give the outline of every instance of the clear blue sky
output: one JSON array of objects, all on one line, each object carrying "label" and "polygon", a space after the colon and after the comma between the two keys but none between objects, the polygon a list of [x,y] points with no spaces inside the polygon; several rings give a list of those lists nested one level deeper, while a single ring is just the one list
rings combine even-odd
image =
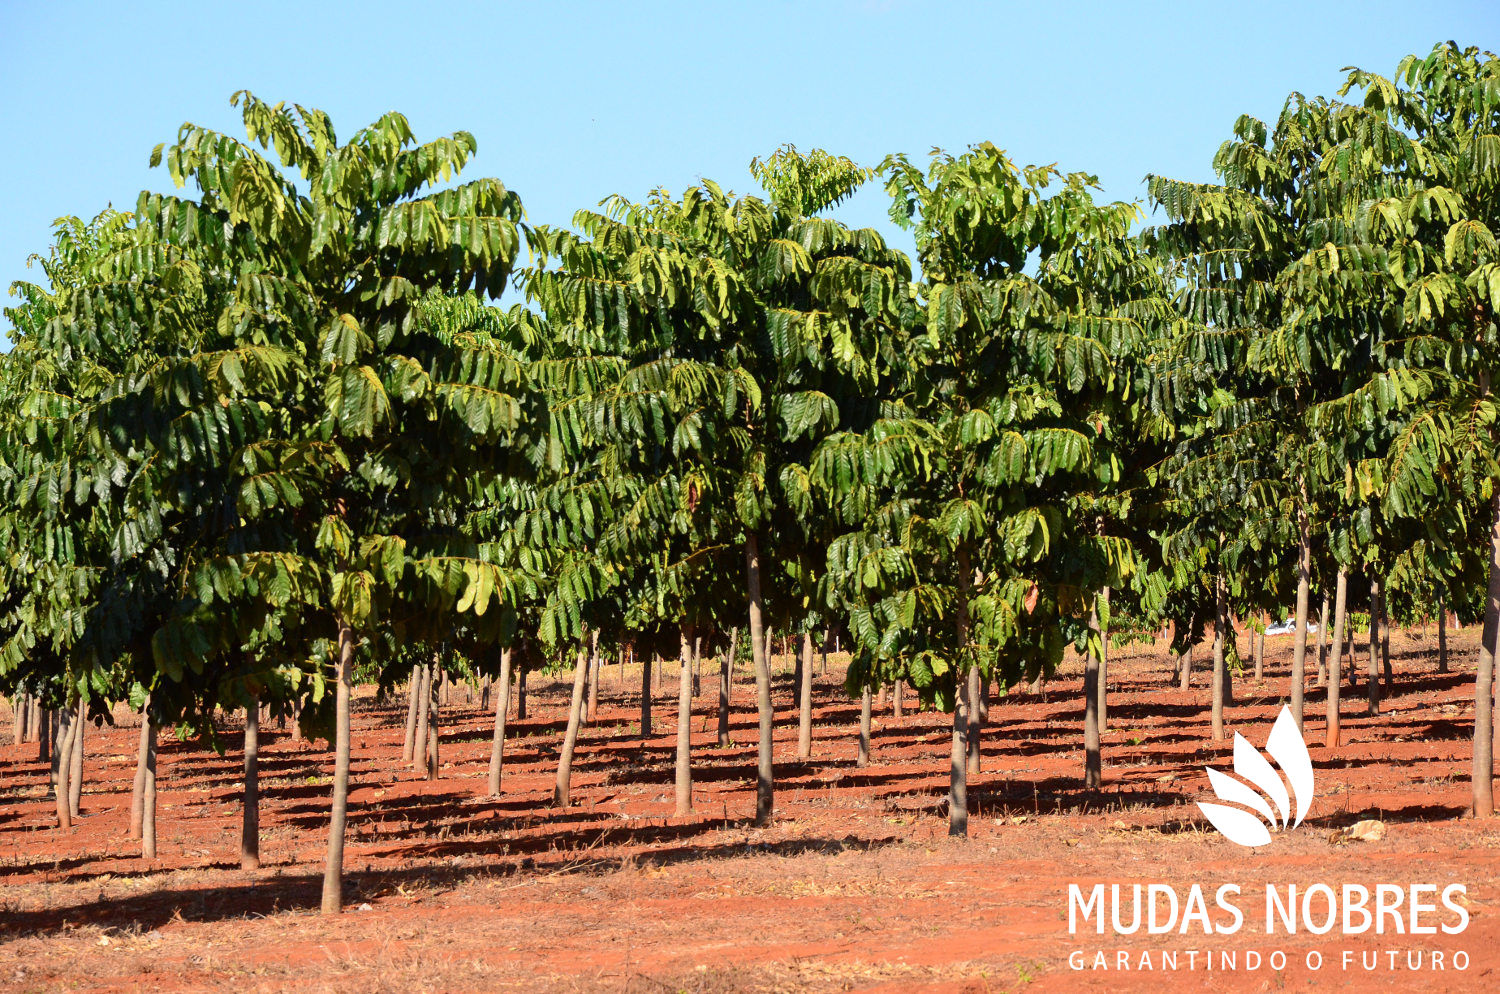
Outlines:
[{"label": "clear blue sky", "polygon": [[[187,121],[243,135],[228,98],[237,89],[323,108],[345,135],[389,109],[406,113],[420,139],[462,128],[476,134],[481,151],[465,176],[495,175],[521,195],[532,221],[558,224],[613,192],[636,198],[658,185],[677,191],[706,175],[737,191],[753,188],[746,163],[785,142],[826,148],[871,165],[893,150],[915,155],[989,139],[1022,161],[1096,172],[1110,197],[1138,199],[1147,172],[1207,180],[1212,154],[1240,112],[1273,117],[1290,91],[1332,94],[1349,64],[1390,72],[1400,57],[1446,39],[1500,51],[1500,4],[1493,2],[1357,2],[928,4],[898,0],[741,4],[631,2],[602,4],[396,3],[135,3],[115,5],[0,0],[0,129],[7,146],[0,160],[0,291],[28,275],[26,255],[47,248],[51,219],[62,214],[90,216],[109,203],[129,210],[141,188],[170,189],[165,171],[147,169],[149,151]],[[841,212],[846,221],[888,228],[883,192],[871,186]]]}]

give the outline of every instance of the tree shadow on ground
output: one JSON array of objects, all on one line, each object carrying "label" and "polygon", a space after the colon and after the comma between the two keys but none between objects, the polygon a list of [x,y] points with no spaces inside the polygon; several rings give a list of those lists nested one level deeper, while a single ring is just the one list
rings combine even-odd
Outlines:
[{"label": "tree shadow on ground", "polygon": [[[173,921],[212,922],[312,910],[320,907],[322,873],[284,874],[272,866],[253,879],[198,888],[175,888],[142,894],[100,899],[38,911],[0,910],[0,933],[9,937],[48,936],[82,927],[110,928],[146,932]],[[639,856],[588,855],[588,847],[549,854],[557,857],[547,875],[613,873],[635,864],[677,865],[716,860],[750,853],[795,856],[881,848],[898,840],[812,838],[761,843],[688,841],[706,832],[726,827],[722,818],[684,824],[596,829],[573,833],[595,848],[615,842],[639,845],[674,844]],[[490,856],[484,862],[346,872],[343,895],[346,907],[414,886],[448,891],[474,879],[523,878],[540,869],[539,861],[515,851],[497,856],[492,841],[472,842],[453,840],[424,847],[420,854],[434,858]],[[198,869],[234,871],[234,864],[219,862]]]}]

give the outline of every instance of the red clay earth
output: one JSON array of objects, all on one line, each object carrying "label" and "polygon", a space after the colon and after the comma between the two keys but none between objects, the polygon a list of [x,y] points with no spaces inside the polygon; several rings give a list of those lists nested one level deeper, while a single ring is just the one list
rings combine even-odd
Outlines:
[{"label": "red clay earth", "polygon": [[[1499,821],[1466,819],[1476,628],[1451,638],[1453,674],[1437,674],[1432,634],[1393,639],[1397,686],[1377,718],[1366,717],[1363,693],[1345,692],[1345,746],[1322,748],[1323,693],[1309,688],[1307,735],[1319,787],[1306,823],[1260,850],[1241,849],[1207,827],[1192,802],[1206,796],[1205,763],[1229,768],[1230,748],[1208,743],[1207,673],[1186,693],[1175,689],[1163,647],[1133,647],[1112,660],[1104,790],[1082,790],[1081,682],[1075,662],[1039,696],[1015,693],[991,706],[982,773],[970,779],[970,839],[946,838],[948,718],[934,713],[876,714],[873,765],[855,768],[857,705],[844,697],[835,666],[818,681],[814,761],[797,763],[790,676],[778,678],[777,819],[770,829],[752,829],[755,719],[747,680],[735,686],[734,748],[715,747],[715,680],[705,677],[695,712],[694,817],[672,817],[675,674],[662,681],[653,739],[638,737],[637,677],[606,667],[598,722],[581,734],[570,810],[549,807],[568,690],[562,683],[535,687],[528,720],[511,722],[502,798],[482,797],[492,718],[474,703],[444,708],[440,779],[427,783],[399,761],[405,702],[359,698],[355,718],[346,915],[317,915],[333,755],[317,746],[262,732],[262,871],[238,870],[239,757],[164,738],[160,757],[159,860],[146,863],[126,835],[136,731],[89,729],[82,819],[68,832],[56,830],[35,745],[0,746],[0,989],[13,990],[271,990],[782,991],[803,990],[960,991],[1413,989],[1470,990],[1491,982],[1500,959]],[[1464,883],[1470,923],[1463,935],[1265,935],[1264,886],[1321,883]],[[1242,884],[1246,925],[1233,936],[1068,934],[1069,883],[1203,885],[1211,910],[1220,883]],[[1261,746],[1284,699],[1291,638],[1274,639],[1264,684],[1240,678],[1227,723]],[[1386,822],[1383,841],[1346,842],[1338,830],[1364,817]],[[1407,951],[1442,951],[1446,970],[1408,970]],[[1103,950],[1110,970],[1069,968],[1075,950],[1091,965]],[[1134,968],[1146,951],[1155,968],[1116,970],[1122,948]],[[1279,948],[1289,961],[1277,970],[1263,959]],[[1324,954],[1322,970],[1306,968],[1308,950]],[[1379,953],[1377,970],[1363,969],[1364,953]],[[1177,952],[1177,970],[1164,969],[1162,953]],[[1219,968],[1232,951],[1238,970]]]}]

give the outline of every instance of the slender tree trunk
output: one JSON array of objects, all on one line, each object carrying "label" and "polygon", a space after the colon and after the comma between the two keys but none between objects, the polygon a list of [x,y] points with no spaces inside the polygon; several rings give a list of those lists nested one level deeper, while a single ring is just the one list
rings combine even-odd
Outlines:
[{"label": "slender tree trunk", "polygon": [[441,698],[442,689],[446,680],[446,672],[442,670],[436,654],[430,667],[428,712],[426,724],[425,777],[428,781],[437,781],[440,768],[440,734]]},{"label": "slender tree trunk", "polygon": [[150,697],[145,704],[145,728],[143,732],[144,760],[144,774],[142,778],[142,807],[140,833],[143,859],[153,860],[157,857],[156,830],[156,798],[157,742],[156,727],[150,712]]},{"label": "slender tree trunk", "polygon": [[[1348,642],[1349,672],[1349,688],[1351,693],[1359,691],[1362,667],[1360,662],[1359,651],[1362,642],[1360,636],[1354,629],[1354,624],[1351,620],[1349,624]],[[1365,665],[1362,670],[1367,671],[1369,666]],[[1367,632],[1365,638],[1369,638]]]},{"label": "slender tree trunk", "polygon": [[411,762],[414,770],[425,770],[427,765],[427,756],[429,741],[429,724],[431,713],[431,692],[432,669],[429,663],[423,663],[414,669],[414,680],[416,684],[417,702],[416,728]]},{"label": "slender tree trunk", "polygon": [[260,709],[258,700],[254,700],[245,710],[244,753],[243,759],[244,781],[240,862],[242,870],[254,870],[260,868],[258,754]]},{"label": "slender tree trunk", "polygon": [[[1224,618],[1224,628],[1226,641],[1225,654],[1224,677],[1221,689],[1223,704],[1227,708],[1234,704],[1234,672],[1230,665],[1229,654],[1233,649],[1238,657],[1238,642],[1237,633],[1234,627],[1233,617],[1229,610],[1226,599],[1226,607]],[[1227,578],[1224,582],[1225,595],[1227,599]]]},{"label": "slender tree trunk", "polygon": [[1291,710],[1299,732],[1303,729],[1304,719],[1305,665],[1311,562],[1311,537],[1309,517],[1306,508],[1305,486],[1298,510],[1298,556],[1293,655],[1291,678]]},{"label": "slender tree trunk", "polygon": [[63,744],[59,740],[58,730],[55,723],[49,741],[49,778],[48,787],[49,795],[55,798],[55,794],[60,778],[58,767],[64,751]]},{"label": "slender tree trunk", "polygon": [[[1099,696],[1098,687],[1100,678],[1099,655],[1093,651],[1087,651],[1084,658],[1084,706],[1085,773],[1084,784],[1086,789],[1098,789],[1102,784],[1101,729],[1099,719]],[[1090,611],[1089,625],[1096,638],[1101,634],[1097,606]]]},{"label": "slender tree trunk", "polygon": [[[62,708],[54,709],[51,751],[51,783],[54,791],[61,785],[65,786],[71,777],[72,746],[76,729],[76,713],[70,706],[66,705]],[[60,774],[59,765],[66,766]],[[65,795],[69,792],[64,790]]]},{"label": "slender tree trunk", "polygon": [[1333,621],[1334,627],[1327,685],[1327,707],[1325,745],[1329,748],[1336,748],[1340,743],[1340,697],[1342,682],[1342,659],[1344,651],[1347,616],[1347,570],[1340,568],[1337,575]]},{"label": "slender tree trunk", "polygon": [[966,682],[960,677],[955,688],[954,710],[951,735],[949,814],[949,836],[966,837],[967,831],[966,737],[967,727],[966,701],[967,693]]},{"label": "slender tree trunk", "polygon": [[25,703],[24,696],[21,692],[17,691],[11,695],[10,701],[13,713],[12,717],[13,743],[18,745],[23,741],[24,733],[24,713]]},{"label": "slender tree trunk", "polygon": [[340,622],[338,634],[339,665],[336,699],[335,766],[328,848],[323,886],[321,909],[323,914],[336,914],[342,911],[343,864],[351,749],[351,699],[355,642],[353,630],[347,625]]},{"label": "slender tree trunk", "polygon": [[692,641],[692,680],[691,685],[692,695],[695,700],[701,693],[701,636],[695,635]]},{"label": "slender tree trunk", "polygon": [[414,668],[408,682],[408,708],[405,727],[402,762],[414,762],[415,755],[417,726],[417,717],[420,710],[421,680],[418,669]]},{"label": "slender tree trunk", "polygon": [[[986,681],[976,659],[970,663],[967,682],[966,775],[981,773],[981,744],[982,728],[987,715],[987,708],[984,701]],[[963,571],[961,596],[967,596],[967,589],[973,575],[967,546],[962,546],[959,551],[959,568]]]},{"label": "slender tree trunk", "polygon": [[812,698],[813,676],[812,668],[813,648],[811,633],[803,633],[802,640],[799,691],[799,720],[798,759],[807,760],[812,757]]},{"label": "slender tree trunk", "polygon": [[1179,690],[1188,691],[1191,686],[1193,648],[1190,644],[1179,658]]},{"label": "slender tree trunk", "polygon": [[600,657],[598,647],[598,630],[591,632],[591,654],[589,666],[589,675],[587,691],[587,722],[592,725],[597,721],[598,689],[600,670]]},{"label": "slender tree trunk", "polygon": [[72,813],[69,784],[72,766],[71,761],[76,721],[76,711],[65,703],[57,712],[57,740],[53,757],[54,787],[58,825],[63,829],[70,829],[72,825]]},{"label": "slender tree trunk", "polygon": [[523,666],[520,670],[517,680],[517,720],[525,720],[528,715],[528,692],[529,668]]},{"label": "slender tree trunk", "polygon": [[1379,634],[1380,608],[1382,599],[1381,582],[1378,576],[1372,575],[1371,580],[1369,639],[1369,652],[1366,687],[1368,708],[1371,715],[1378,715],[1380,711]]},{"label": "slender tree trunk", "polygon": [[828,668],[828,645],[831,639],[831,627],[825,627],[824,635],[820,647],[820,675],[826,677]]},{"label": "slender tree trunk", "polygon": [[1317,657],[1317,672],[1316,687],[1326,687],[1327,677],[1327,651],[1329,624],[1329,597],[1325,587],[1322,597],[1318,624]]},{"label": "slender tree trunk", "polygon": [[1493,687],[1497,632],[1500,632],[1500,487],[1492,496],[1492,519],[1488,587],[1476,674],[1472,780],[1474,814],[1478,817],[1488,817],[1494,815],[1493,782],[1493,716],[1494,708]]},{"label": "slender tree trunk", "polygon": [[733,671],[740,628],[736,625],[731,631],[731,637],[728,650],[721,659],[720,668],[719,704],[718,711],[718,743],[720,747],[730,746],[730,712]]},{"label": "slender tree trunk", "polygon": [[793,665],[792,694],[794,707],[798,707],[800,703],[800,691],[803,681],[804,661],[805,653],[799,650],[793,654]]},{"label": "slender tree trunk", "polygon": [[499,683],[495,704],[494,727],[488,774],[488,793],[492,798],[500,795],[506,722],[509,705],[509,694],[511,671],[511,647],[506,647],[501,650],[501,661]]},{"label": "slender tree trunk", "polygon": [[76,820],[80,814],[83,768],[85,752],[85,736],[87,721],[87,700],[80,699],[77,709],[70,759],[69,794],[69,804],[72,817]]},{"label": "slender tree trunk", "polygon": [[876,704],[877,708],[883,710],[887,706],[888,700],[888,686],[883,683],[879,686],[878,697]]},{"label": "slender tree trunk", "polygon": [[[1263,682],[1264,670],[1264,654],[1265,636],[1264,631],[1258,633],[1251,629],[1250,634],[1254,666],[1254,680],[1258,683]],[[1266,619],[1262,617],[1262,625]]]},{"label": "slender tree trunk", "polygon": [[1438,673],[1449,673],[1447,647],[1447,611],[1444,597],[1438,597],[1437,637],[1438,645]]},{"label": "slender tree trunk", "polygon": [[302,708],[300,696],[291,701],[291,732],[290,737],[291,741],[301,743],[303,740],[302,730],[300,726],[300,715]]},{"label": "slender tree trunk", "polygon": [[774,775],[772,744],[774,715],[772,707],[769,664],[763,621],[763,604],[759,542],[757,533],[750,531],[746,538],[746,580],[748,600],[748,623],[755,671],[759,729],[757,767],[757,798],[755,824],[762,826],[768,824],[772,816],[774,800]]},{"label": "slender tree trunk", "polygon": [[693,624],[683,624],[680,631],[680,664],[675,776],[675,789],[676,815],[685,816],[692,812],[691,732],[694,675],[692,669],[693,645],[696,641]]},{"label": "slender tree trunk", "polygon": [[891,695],[892,717],[900,720],[904,714],[904,695],[905,683],[903,679],[898,679],[892,684]]},{"label": "slender tree trunk", "polygon": [[863,768],[869,766],[871,747],[871,730],[872,692],[867,682],[862,689],[861,700],[861,712],[857,766]]},{"label": "slender tree trunk", "polygon": [[969,657],[969,620],[968,597],[972,573],[968,547],[960,541],[956,551],[956,643],[958,658],[956,663],[950,770],[949,819],[949,836],[967,836],[967,760],[969,749],[968,738],[971,731],[969,722],[968,677],[973,664]]},{"label": "slender tree trunk", "polygon": [[586,681],[587,654],[581,647],[576,661],[568,723],[559,762],[554,802],[558,807],[567,807],[571,804],[570,785],[572,764],[578,736]]},{"label": "slender tree trunk", "polygon": [[[1098,621],[1098,629],[1100,640],[1100,654],[1096,687],[1098,723],[1100,734],[1108,730],[1107,690],[1109,642],[1109,625],[1100,617]],[[1110,601],[1110,588],[1105,586],[1099,594],[1107,614]]]},{"label": "slender tree trunk", "polygon": [[53,741],[57,719],[52,709],[43,707],[39,709],[40,717],[38,724],[38,762],[47,763],[51,761],[53,752]]},{"label": "slender tree trunk", "polygon": [[133,784],[129,829],[130,839],[135,840],[141,839],[148,742],[153,733],[152,724],[149,715],[149,695],[140,712],[141,720],[138,737],[137,761]]},{"label": "slender tree trunk", "polygon": [[640,707],[640,720],[641,736],[644,740],[652,736],[652,671],[656,656],[654,652],[643,657],[642,662],[642,673]]},{"label": "slender tree trunk", "polygon": [[1391,621],[1389,611],[1389,580],[1382,582],[1381,613],[1381,654],[1384,690],[1385,694],[1389,696],[1393,691],[1393,671],[1390,650]]},{"label": "slender tree trunk", "polygon": [[1228,678],[1225,652],[1226,598],[1223,577],[1215,576],[1216,613],[1213,646],[1213,677],[1211,693],[1211,725],[1212,739],[1217,742],[1224,739],[1224,708],[1227,692],[1225,686]]}]

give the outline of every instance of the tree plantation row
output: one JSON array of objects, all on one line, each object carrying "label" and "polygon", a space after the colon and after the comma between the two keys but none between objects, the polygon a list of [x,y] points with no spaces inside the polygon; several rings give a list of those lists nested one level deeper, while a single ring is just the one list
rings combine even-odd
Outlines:
[{"label": "tree plantation row", "polygon": [[[1212,647],[1212,736],[1220,740],[1238,656],[1232,618],[1258,629],[1295,605],[1289,705],[1301,726],[1310,615],[1326,643],[1327,745],[1338,746],[1343,661],[1356,608],[1369,614],[1368,709],[1379,709],[1379,633],[1430,616],[1484,624],[1475,691],[1474,812],[1491,815],[1493,651],[1500,610],[1500,458],[1490,374],[1500,356],[1500,60],[1450,43],[1402,61],[1391,78],[1354,68],[1335,99],[1292,94],[1274,123],[1242,116],[1212,159],[1215,183],[1147,177],[1147,203],[1098,202],[1092,175],[1014,163],[993,144],[864,166],[821,150],[779,149],[749,166],[764,196],[739,196],[712,182],[578,211],[569,229],[529,223],[519,197],[495,179],[457,180],[477,146],[468,132],[419,143],[403,116],[391,112],[341,141],[326,113],[237,93],[244,140],[189,124],[151,153],[180,193],[142,193],[133,211],[59,220],[40,284],[17,284],[12,351],[0,363],[0,681],[44,746],[54,737],[58,823],[71,823],[83,726],[124,701],[143,715],[137,793],[144,852],[153,855],[156,729],[215,737],[216,709],[245,712],[245,864],[257,861],[255,741],[263,709],[333,743],[336,760],[322,909],[340,910],[353,687],[408,688],[412,758],[437,738],[432,699],[446,678],[493,684],[496,728],[486,792],[500,793],[508,696],[528,672],[563,672],[573,681],[555,800],[568,804],[570,760],[601,658],[678,658],[677,812],[691,809],[690,711],[699,659],[749,658],[759,719],[755,823],[773,818],[771,630],[799,660],[799,752],[808,754],[814,652],[836,642],[851,653],[846,690],[862,700],[865,748],[872,694],[893,686],[952,716],[949,832],[966,834],[966,773],[979,769],[985,708],[992,690],[1046,679],[1070,646],[1084,655],[1085,785],[1102,786],[1108,645],[1168,630],[1186,682],[1195,644]],[[840,203],[868,183],[884,185],[893,222],[914,235],[916,260],[837,218]]]}]

